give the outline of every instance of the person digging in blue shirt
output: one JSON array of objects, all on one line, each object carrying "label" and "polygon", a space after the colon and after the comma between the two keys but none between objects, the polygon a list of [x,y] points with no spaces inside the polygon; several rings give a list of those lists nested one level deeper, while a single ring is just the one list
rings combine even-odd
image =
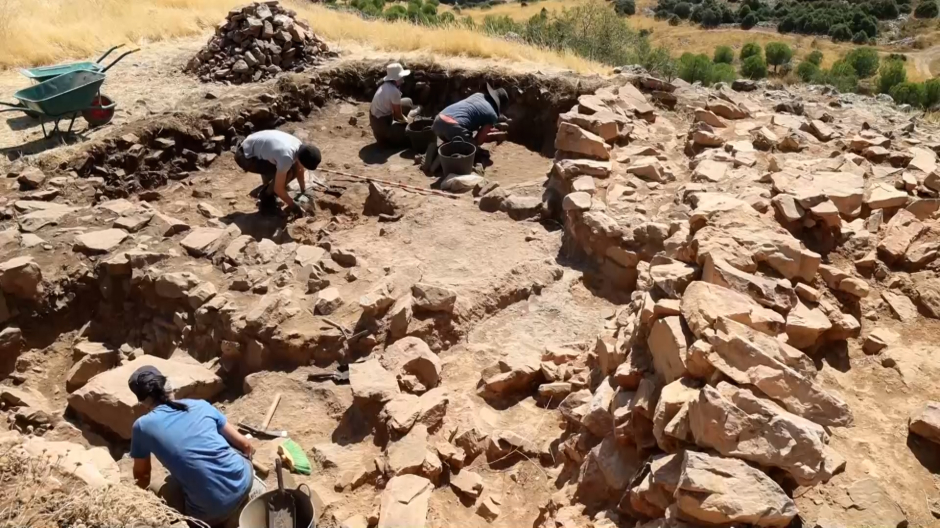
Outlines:
[{"label": "person digging in blue shirt", "polygon": [[[177,401],[171,400],[166,391],[166,379],[155,367],[145,366],[136,370],[128,380],[129,387],[139,401],[149,409],[148,413],[137,419],[133,426],[130,453],[134,461],[133,473],[137,486],[151,490],[180,512],[200,520],[213,527],[238,527],[238,515],[247,502],[266,491],[263,481],[254,476],[251,462],[252,448],[248,440],[229,423],[224,415],[206,401],[185,399]],[[151,486],[151,454],[169,471],[169,475],[161,485]]]}]

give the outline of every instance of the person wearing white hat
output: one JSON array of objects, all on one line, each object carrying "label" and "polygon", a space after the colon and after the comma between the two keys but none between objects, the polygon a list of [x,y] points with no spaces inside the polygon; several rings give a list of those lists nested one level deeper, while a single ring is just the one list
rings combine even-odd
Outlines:
[{"label": "person wearing white hat", "polygon": [[413,106],[411,99],[402,97],[400,89],[402,80],[412,73],[399,63],[392,63],[387,66],[387,73],[373,98],[370,109],[370,126],[376,141],[383,146],[406,148],[409,144],[405,131],[407,124],[406,116]]}]

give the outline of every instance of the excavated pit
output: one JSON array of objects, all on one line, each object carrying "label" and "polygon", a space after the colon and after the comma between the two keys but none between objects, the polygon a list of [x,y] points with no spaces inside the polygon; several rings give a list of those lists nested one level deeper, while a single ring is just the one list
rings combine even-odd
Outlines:
[{"label": "excavated pit", "polygon": [[[200,307],[186,295],[170,298],[158,293],[160,277],[148,272],[163,267],[188,266],[186,256],[142,251],[127,258],[90,255],[68,265],[37,300],[10,299],[8,308],[15,315],[9,322],[21,329],[24,349],[41,350],[63,339],[82,339],[106,344],[110,349],[129,348],[166,359],[179,350],[202,362],[222,363],[220,370],[235,386],[245,375],[262,370],[290,370],[299,365],[346,363],[383,344],[391,330],[367,313],[344,323],[351,334],[366,334],[344,347],[343,332],[328,324],[314,322],[313,306],[291,307],[292,315],[303,321],[292,334],[274,336],[272,327],[234,322],[220,306]],[[305,134],[341,135],[350,143],[371,143],[364,114],[370,89],[384,73],[383,64],[359,63],[314,75],[282,77],[273,87],[246,87],[246,96],[202,103],[192,115],[158,116],[122,127],[105,139],[92,142],[51,170],[56,176],[70,178],[62,190],[82,196],[90,205],[136,197],[144,203],[146,215],[193,189],[193,201],[213,194],[198,190],[220,172],[231,175],[231,160],[225,154],[244,136],[257,130],[288,125]],[[600,81],[570,80],[533,75],[489,76],[473,71],[445,71],[435,65],[411,65],[415,73],[402,89],[429,113],[484,87],[486,81],[513,92],[510,134],[507,156],[520,158],[504,167],[496,166],[513,184],[528,183],[530,194],[541,195],[538,183],[550,163],[539,155],[552,150],[558,113],[575,103],[579,95]],[[491,285],[483,285],[458,315],[425,313],[410,334],[425,340],[436,350],[445,350],[464,339],[474,324],[536,293],[559,277],[558,272],[520,262]],[[371,197],[363,185],[346,185],[343,196],[318,195],[319,217],[306,224],[292,227],[290,232],[266,220],[233,213],[215,224],[222,228],[235,225],[256,242],[268,238],[278,245],[302,243],[328,248],[351,228],[375,223],[366,206]],[[222,285],[236,264],[224,256],[205,259],[201,278]],[[327,153],[324,166],[350,171],[349,164]],[[392,190],[404,211],[416,200],[405,192]],[[414,166],[410,177],[420,185],[426,185]],[[15,360],[3,363],[6,374],[14,372]],[[265,290],[252,285],[248,294],[264,295]],[[272,290],[288,280],[276,274]],[[350,115],[350,104],[343,99],[357,101],[358,108]],[[253,343],[264,343],[263,358]],[[358,126],[346,124],[350,117],[358,117]],[[287,274],[307,273],[307,269],[289,270]],[[550,258],[558,251],[546,251],[543,257]],[[326,118],[329,129],[317,124]],[[484,215],[471,206],[472,215]]]}]

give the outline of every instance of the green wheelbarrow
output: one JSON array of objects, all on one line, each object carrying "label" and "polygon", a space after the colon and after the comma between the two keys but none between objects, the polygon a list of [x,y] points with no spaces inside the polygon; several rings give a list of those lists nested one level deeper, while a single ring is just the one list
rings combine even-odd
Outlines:
[{"label": "green wheelbarrow", "polygon": [[[80,114],[91,127],[101,126],[110,122],[113,117],[116,104],[108,97],[100,93],[100,88],[106,77],[103,73],[81,70],[65,73],[43,82],[21,90],[13,94],[18,103],[0,102],[0,106],[9,107],[0,109],[0,113],[18,111],[37,116],[41,121],[44,138],[59,132],[59,122],[63,119],[71,119],[67,133],[71,133],[75,120]],[[54,121],[54,128],[47,134],[45,127],[46,121]]]},{"label": "green wheelbarrow", "polygon": [[26,77],[38,83],[44,82],[64,74],[79,71],[88,71],[104,74],[117,63],[127,56],[138,51],[139,48],[128,51],[122,54],[106,66],[100,64],[107,56],[117,49],[122,48],[124,44],[115,46],[108,50],[95,62],[80,62],[63,64],[26,69],[21,69],[20,72]]}]

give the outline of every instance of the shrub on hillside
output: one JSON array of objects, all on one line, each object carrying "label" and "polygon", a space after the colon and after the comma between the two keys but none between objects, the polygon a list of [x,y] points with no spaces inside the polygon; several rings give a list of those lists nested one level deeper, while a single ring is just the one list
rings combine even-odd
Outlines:
[{"label": "shrub on hillside", "polygon": [[777,72],[779,66],[789,63],[793,55],[792,49],[784,43],[780,42],[771,42],[766,45],[765,51],[767,63],[774,66],[775,73]]},{"label": "shrub on hillside", "polygon": [[867,34],[863,31],[859,31],[852,37],[852,42],[859,45],[867,43],[869,39]]},{"label": "shrub on hillside", "polygon": [[759,55],[752,55],[744,60],[741,67],[741,74],[745,77],[755,80],[765,78],[767,75],[767,67],[763,58]]},{"label": "shrub on hillside", "polygon": [[872,48],[864,47],[854,49],[847,54],[844,58],[845,62],[851,65],[859,78],[867,78],[872,76],[878,71],[879,65],[879,56],[876,50]]},{"label": "shrub on hillside", "polygon": [[797,74],[802,81],[808,83],[813,82],[818,76],[821,68],[816,64],[808,60],[804,60],[798,65]]},{"label": "shrub on hillside", "polygon": [[687,19],[691,16],[692,8],[691,4],[685,2],[681,2],[675,6],[673,13],[682,19]]},{"label": "shrub on hillside", "polygon": [[918,18],[936,18],[940,12],[938,8],[937,0],[921,0],[914,12],[914,16]]},{"label": "shrub on hillside", "polygon": [[740,52],[739,57],[742,62],[746,59],[752,56],[762,56],[763,51],[760,45],[756,43],[750,42],[745,44],[742,48]]},{"label": "shrub on hillside", "polygon": [[818,50],[813,50],[810,54],[806,56],[805,60],[817,66],[820,66],[824,57],[822,52]]},{"label": "shrub on hillside", "polygon": [[636,13],[636,9],[635,0],[616,0],[615,5],[615,10],[619,15],[626,16],[634,15]]},{"label": "shrub on hillside", "polygon": [[905,65],[902,61],[890,60],[883,63],[879,69],[878,86],[879,93],[886,93],[890,94],[891,89],[895,86],[907,82]]},{"label": "shrub on hillside", "polygon": [[686,52],[682,55],[678,62],[678,77],[690,83],[699,82],[706,86],[711,84],[714,65],[707,55],[699,54],[698,55]]},{"label": "shrub on hillside", "polygon": [[936,78],[927,81],[925,84],[925,101],[924,106],[928,109],[933,109],[936,105],[940,104],[940,79]]},{"label": "shrub on hillside", "polygon": [[714,64],[712,79],[713,83],[722,82],[730,84],[738,78],[737,73],[733,65],[726,63]]},{"label": "shrub on hillside", "polygon": [[[585,58],[613,66],[621,66],[627,64],[642,64],[653,74],[659,74],[658,65],[668,62],[668,51],[651,47],[649,39],[630,28],[626,19],[618,15],[611,4],[583,3],[572,8],[551,13],[544,9],[525,22],[517,22],[508,17],[485,16],[481,29],[486,33],[499,36],[513,34],[527,43],[537,46],[558,51],[566,51]],[[665,56],[667,61],[658,60]]]},{"label": "shrub on hillside", "polygon": [[926,92],[924,83],[907,82],[903,82],[892,87],[889,93],[894,100],[896,104],[908,104],[914,107],[919,108],[924,107],[926,100]]},{"label": "shrub on hillside", "polygon": [[730,46],[719,46],[715,49],[713,61],[717,64],[720,63],[728,64],[732,64],[734,60],[734,53]]},{"label": "shrub on hillside", "polygon": [[673,14],[672,13],[669,17],[668,21],[669,25],[674,26],[678,26],[681,20],[677,15]]},{"label": "shrub on hillside", "polygon": [[750,13],[742,19],[741,23],[741,27],[746,30],[750,29],[757,25],[759,21],[758,17],[754,13]]}]

